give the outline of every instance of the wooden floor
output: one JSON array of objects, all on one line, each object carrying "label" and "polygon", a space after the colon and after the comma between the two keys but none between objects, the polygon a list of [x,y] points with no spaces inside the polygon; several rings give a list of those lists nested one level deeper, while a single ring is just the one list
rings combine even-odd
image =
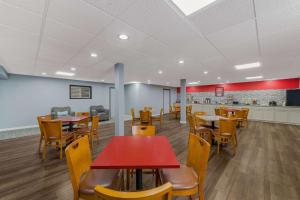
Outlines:
[{"label": "wooden floor", "polygon": [[[232,157],[229,149],[222,151],[219,155],[215,153],[215,145],[212,149],[212,154],[210,159],[206,178],[205,191],[206,200],[278,200],[300,200],[300,126],[296,126],[255,122],[249,122],[249,128],[240,130],[238,134],[238,150],[236,156]],[[24,200],[28,199],[45,200],[53,200],[57,199],[64,200],[73,199],[73,195],[66,165],[65,157],[61,162],[57,150],[49,151],[47,160],[43,163],[37,153],[38,136],[27,136],[22,138],[0,141],[0,199],[11,199]],[[178,160],[183,163],[185,163],[188,131],[188,128],[175,120],[169,120],[166,118],[163,128],[158,130],[158,135],[166,135],[169,139],[176,153]],[[114,128],[112,124],[100,126],[101,141],[99,145],[95,145],[94,157],[100,152],[107,143],[114,132]],[[144,177],[145,185],[150,185],[151,177]],[[126,123],[126,133],[130,134],[130,123]]]}]

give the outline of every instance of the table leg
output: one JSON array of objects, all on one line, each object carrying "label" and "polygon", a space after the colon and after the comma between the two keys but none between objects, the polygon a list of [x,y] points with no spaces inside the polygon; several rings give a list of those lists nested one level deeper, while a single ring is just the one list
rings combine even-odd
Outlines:
[{"label": "table leg", "polygon": [[74,129],[73,128],[74,125],[71,121],[69,124],[69,130],[71,133]]},{"label": "table leg", "polygon": [[136,190],[142,190],[143,189],[142,176],[142,169],[136,169]]}]

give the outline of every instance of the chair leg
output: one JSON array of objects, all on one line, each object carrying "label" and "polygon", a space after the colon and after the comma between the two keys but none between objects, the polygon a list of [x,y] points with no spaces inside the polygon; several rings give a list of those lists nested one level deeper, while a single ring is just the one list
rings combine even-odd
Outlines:
[{"label": "chair leg", "polygon": [[217,147],[217,152],[219,155],[220,151],[220,141],[218,139],[217,144],[218,142]]},{"label": "chair leg", "polygon": [[63,149],[62,146],[62,141],[60,141],[60,160],[62,160],[62,155],[63,157],[62,152],[63,154],[62,149]]},{"label": "chair leg", "polygon": [[234,156],[236,153],[236,146],[234,140],[236,139],[232,138],[231,137],[231,142],[233,154]]},{"label": "chair leg", "polygon": [[199,200],[204,200],[204,192],[202,188],[200,186],[198,190]]},{"label": "chair leg", "polygon": [[39,142],[38,152],[40,155],[41,151],[41,147],[43,138],[41,134]]},{"label": "chair leg", "polygon": [[91,148],[93,152],[94,147],[93,149],[94,139],[94,134],[92,133],[90,134],[91,142]]},{"label": "chair leg", "polygon": [[43,148],[43,155],[42,159],[45,160],[46,158],[47,146],[46,141]]}]

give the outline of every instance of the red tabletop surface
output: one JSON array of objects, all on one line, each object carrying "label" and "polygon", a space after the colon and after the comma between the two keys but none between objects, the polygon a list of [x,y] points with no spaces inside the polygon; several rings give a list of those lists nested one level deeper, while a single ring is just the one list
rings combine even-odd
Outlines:
[{"label": "red tabletop surface", "polygon": [[61,116],[56,118],[57,120],[61,120],[63,122],[78,122],[87,118],[89,117],[87,116]]},{"label": "red tabletop surface", "polygon": [[109,143],[93,162],[91,166],[92,169],[116,169],[145,168],[149,169],[158,168],[179,168],[180,165],[176,158],[175,154],[168,140],[165,136],[114,136]]}]

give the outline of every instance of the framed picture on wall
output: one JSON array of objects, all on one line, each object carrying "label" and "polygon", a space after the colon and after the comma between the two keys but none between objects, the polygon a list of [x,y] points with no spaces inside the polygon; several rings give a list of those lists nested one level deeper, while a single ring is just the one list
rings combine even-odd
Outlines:
[{"label": "framed picture on wall", "polygon": [[215,90],[215,96],[218,97],[223,97],[224,95],[224,87],[216,87]]},{"label": "framed picture on wall", "polygon": [[92,99],[92,88],[91,86],[75,85],[70,85],[69,93],[70,95],[70,99]]}]

